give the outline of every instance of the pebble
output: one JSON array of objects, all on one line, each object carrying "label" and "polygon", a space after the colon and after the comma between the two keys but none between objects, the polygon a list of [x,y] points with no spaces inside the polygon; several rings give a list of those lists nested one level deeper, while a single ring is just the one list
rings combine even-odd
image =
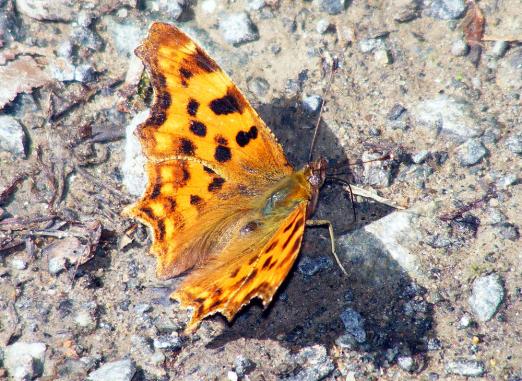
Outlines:
[{"label": "pebble", "polygon": [[235,371],[240,378],[242,378],[254,369],[256,365],[253,361],[243,355],[238,355],[234,361],[234,367]]},{"label": "pebble", "polygon": [[77,46],[88,49],[92,51],[99,51],[104,46],[104,41],[92,30],[87,27],[77,26],[72,30],[71,35],[71,39]]},{"label": "pebble", "polygon": [[78,11],[79,3],[75,3],[68,0],[18,0],[14,3],[18,12],[24,15],[37,20],[58,21],[72,21]]},{"label": "pebble", "polygon": [[29,380],[38,377],[43,373],[45,357],[46,347],[45,343],[33,343],[17,342],[7,346],[4,351],[3,367],[5,367],[14,380]]},{"label": "pebble", "polygon": [[259,37],[256,26],[252,22],[249,16],[246,12],[235,13],[227,14],[220,18],[219,23],[219,30],[226,42],[235,46],[245,43],[257,40]]},{"label": "pebble", "polygon": [[265,0],[249,0],[247,6],[249,10],[257,11],[260,10],[266,5]]},{"label": "pebble", "polygon": [[426,150],[422,150],[412,155],[412,159],[413,163],[417,164],[421,164],[426,161],[430,153],[430,152]]},{"label": "pebble", "polygon": [[147,178],[144,171],[145,159],[142,152],[140,144],[134,132],[138,125],[146,120],[149,114],[149,110],[144,110],[134,116],[130,123],[126,128],[125,153],[125,158],[122,166],[123,184],[130,194],[136,196],[140,196],[144,193],[147,182]]},{"label": "pebble", "polygon": [[202,1],[201,4],[202,11],[209,14],[213,14],[215,11],[217,7],[217,2],[214,0],[204,0],[206,1]]},{"label": "pebble", "polygon": [[397,359],[397,363],[401,369],[402,369],[408,372],[413,372],[415,369],[415,363],[413,357],[409,356],[399,356]]},{"label": "pebble", "polygon": [[74,71],[74,80],[83,83],[92,82],[95,78],[95,71],[93,67],[91,65],[87,64],[81,64],[76,67]]},{"label": "pebble", "polygon": [[506,189],[513,185],[517,184],[519,180],[518,176],[515,174],[508,174],[506,175],[501,177],[497,179],[496,184],[499,189]]},{"label": "pebble", "polygon": [[128,56],[133,55],[134,50],[145,36],[147,29],[140,26],[127,20],[126,22],[118,22],[116,18],[108,16],[106,19],[107,30],[110,34],[118,52]]},{"label": "pebble", "polygon": [[481,361],[458,359],[459,360],[451,361],[445,365],[445,370],[450,374],[472,377],[479,377],[483,375],[485,371],[484,365]]},{"label": "pebble", "polygon": [[329,20],[327,19],[320,19],[316,24],[316,31],[321,34],[323,34],[327,32],[331,25]]},{"label": "pebble", "polygon": [[459,161],[462,166],[470,166],[474,165],[478,163],[488,154],[488,150],[486,148],[479,139],[469,139],[457,148],[457,156]]},{"label": "pebble", "polygon": [[360,40],[358,44],[359,50],[363,53],[368,53],[378,49],[386,49],[386,46],[384,41],[380,38],[372,38],[368,39],[364,39]]},{"label": "pebble", "polygon": [[388,120],[393,121],[398,119],[407,111],[405,107],[400,104],[397,103],[391,108],[387,115]]},{"label": "pebble", "polygon": [[0,151],[5,151],[11,153],[13,156],[25,158],[25,144],[26,138],[24,130],[21,124],[14,117],[7,115],[0,115]]},{"label": "pebble", "polygon": [[358,345],[357,341],[353,335],[349,334],[345,334],[340,336],[335,340],[335,344],[341,348],[346,349],[352,350],[357,348],[359,346]]},{"label": "pebble", "polygon": [[321,380],[328,376],[335,368],[333,362],[329,356],[325,347],[321,345],[315,345],[310,347],[305,347],[298,352],[295,357],[295,361],[299,364],[301,369],[297,374],[292,377],[286,378],[287,381],[316,381]]},{"label": "pebble", "polygon": [[477,137],[482,134],[474,115],[474,113],[470,104],[462,99],[451,97],[445,94],[441,94],[433,98],[422,101],[413,106],[411,110],[413,116],[418,125],[455,136],[464,140],[471,137]]},{"label": "pebble", "polygon": [[227,380],[232,381],[238,381],[239,379],[239,377],[237,373],[233,371],[228,371],[227,374]]},{"label": "pebble", "polygon": [[159,14],[164,18],[171,20],[178,20],[181,16],[183,12],[183,5],[184,1],[182,2],[175,0],[160,0],[150,1],[145,1],[146,9]]},{"label": "pebble", "polygon": [[459,19],[464,13],[466,9],[466,5],[464,0],[433,0],[429,6],[427,13],[431,17],[442,20],[448,20]]},{"label": "pebble", "polygon": [[518,229],[519,228],[514,225],[509,223],[504,223],[500,224],[496,224],[495,228],[500,236],[504,239],[506,240],[515,241],[519,239],[520,238],[520,234]]},{"label": "pebble", "polygon": [[520,133],[518,134],[509,136],[506,140],[505,142],[505,146],[506,146],[508,150],[515,154],[522,155],[522,134]]},{"label": "pebble", "polygon": [[62,58],[58,58],[53,62],[50,63],[47,69],[52,78],[56,80],[61,82],[74,80],[75,72],[75,67],[69,59]]},{"label": "pebble", "polygon": [[154,338],[154,348],[162,350],[170,350],[172,351],[180,349],[182,346],[182,341],[176,332],[174,332],[169,335],[164,335]]},{"label": "pebble", "polygon": [[310,114],[314,114],[319,113],[322,102],[322,97],[318,95],[312,95],[304,97],[303,96],[302,102],[302,106],[305,112],[309,113]]},{"label": "pebble", "polygon": [[473,284],[471,296],[469,297],[468,301],[473,312],[477,319],[484,322],[490,320],[496,312],[504,297],[504,291],[500,276],[497,274],[492,274],[475,279]]},{"label": "pebble", "polygon": [[122,360],[106,363],[96,370],[90,373],[87,379],[89,381],[131,381],[136,371],[136,367],[133,361],[129,359]]},{"label": "pebble", "polygon": [[503,91],[519,91],[522,87],[522,47],[516,47],[518,48],[511,49],[507,55],[498,61],[498,65],[495,78],[496,78],[496,83]]},{"label": "pebble", "polygon": [[345,7],[345,0],[319,0],[319,6],[320,10],[329,14],[333,15],[338,14],[344,11]]},{"label": "pebble", "polygon": [[394,20],[400,23],[407,22],[414,19],[418,16],[419,0],[391,0],[391,12],[394,16],[393,17]]},{"label": "pebble", "polygon": [[93,329],[96,328],[96,321],[88,310],[82,310],[78,311],[74,318],[74,322],[80,327],[89,329]]},{"label": "pebble", "polygon": [[492,47],[489,52],[491,55],[497,58],[502,58],[505,54],[510,44],[506,41],[495,41]]},{"label": "pebble", "polygon": [[152,306],[149,304],[143,303],[141,303],[134,306],[134,310],[136,314],[141,315],[152,311]]},{"label": "pebble", "polygon": [[306,276],[312,276],[323,270],[326,270],[332,268],[333,262],[329,256],[319,256],[315,257],[303,256],[298,265],[298,271],[302,274]]},{"label": "pebble", "polygon": [[461,39],[454,41],[451,48],[451,54],[454,56],[458,57],[467,55],[469,50],[469,47],[465,41]]},{"label": "pebble", "polygon": [[366,342],[366,332],[364,329],[364,324],[365,320],[359,313],[351,308],[347,308],[341,313],[340,317],[345,327],[345,330],[354,337],[357,342],[361,344]]},{"label": "pebble", "polygon": [[361,159],[363,162],[363,173],[364,183],[374,186],[381,187],[387,187],[391,185],[392,181],[392,168],[390,165],[386,165],[384,161],[374,160],[379,158],[383,156],[378,153],[371,153],[366,151],[362,153]]},{"label": "pebble", "polygon": [[392,63],[393,61],[391,54],[388,50],[384,49],[376,49],[374,53],[374,59],[375,63],[381,66],[384,66]]},{"label": "pebble", "polygon": [[264,78],[258,77],[256,77],[251,79],[248,83],[248,89],[258,97],[262,97],[266,96],[270,88],[270,84]]},{"label": "pebble", "polygon": [[13,269],[20,270],[25,270],[28,266],[27,260],[26,262],[25,260],[18,258],[12,258],[14,259],[10,260],[10,265]]},{"label": "pebble", "polygon": [[473,321],[471,315],[467,314],[464,314],[459,321],[459,327],[463,329],[466,328],[470,327],[473,323]]}]

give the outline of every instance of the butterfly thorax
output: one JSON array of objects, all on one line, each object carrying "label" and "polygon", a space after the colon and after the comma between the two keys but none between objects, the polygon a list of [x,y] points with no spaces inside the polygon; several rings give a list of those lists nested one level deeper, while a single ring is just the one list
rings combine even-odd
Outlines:
[{"label": "butterfly thorax", "polygon": [[319,190],[322,186],[325,180],[326,175],[327,161],[323,158],[304,166],[301,170],[296,171],[280,180],[277,184],[266,193],[265,200],[262,210],[264,216],[276,215],[281,214],[286,215],[292,210],[301,202],[308,202],[307,217],[311,216],[315,210],[317,205]]}]

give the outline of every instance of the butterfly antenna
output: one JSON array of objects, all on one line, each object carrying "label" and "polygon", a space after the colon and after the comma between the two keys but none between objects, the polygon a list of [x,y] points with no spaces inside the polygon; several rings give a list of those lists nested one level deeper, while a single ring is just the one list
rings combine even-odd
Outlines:
[{"label": "butterfly antenna", "polygon": [[338,183],[345,186],[350,190],[348,192],[350,196],[350,202],[351,202],[354,221],[357,221],[357,216],[355,204],[355,200],[354,193],[352,189],[351,184],[343,179],[341,179],[337,177],[331,176],[326,177],[326,181],[337,183]]},{"label": "butterfly antenna", "polygon": [[[311,144],[310,148],[308,161],[310,162],[312,161],[313,153],[320,125],[321,118],[325,103],[324,97],[322,98],[320,108]],[[339,66],[339,61],[337,57],[334,57],[333,60],[327,86],[324,92],[325,96],[329,93],[333,80],[334,75]]]}]

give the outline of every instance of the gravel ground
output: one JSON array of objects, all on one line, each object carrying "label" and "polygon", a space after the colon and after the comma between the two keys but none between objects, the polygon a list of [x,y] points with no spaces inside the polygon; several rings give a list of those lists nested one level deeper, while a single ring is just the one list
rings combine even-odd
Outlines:
[{"label": "gravel ground", "polygon": [[[0,299],[0,379],[77,380],[463,380],[469,378],[513,381],[522,379],[522,248],[520,237],[522,201],[522,4],[515,0],[480,2],[488,42],[471,44],[463,32],[468,5],[463,0],[313,1],[267,0],[203,1],[123,0],[0,0]],[[253,302],[229,325],[220,315],[205,320],[193,336],[182,334],[189,315],[167,297],[180,279],[156,280],[154,258],[147,255],[151,237],[144,227],[120,216],[122,208],[137,198],[143,188],[142,158],[130,132],[146,115],[151,95],[140,64],[132,52],[154,20],[173,22],[199,41],[241,88],[279,138],[294,165],[305,164],[321,101],[326,100],[316,155],[324,155],[351,182],[408,208],[400,211],[367,198],[357,197],[355,219],[349,199],[338,185],[324,186],[317,215],[334,221],[338,252],[349,274],[344,276],[330,255],[327,231],[316,228],[307,231],[300,258],[268,310]],[[326,91],[332,58],[340,59],[330,91]]]}]

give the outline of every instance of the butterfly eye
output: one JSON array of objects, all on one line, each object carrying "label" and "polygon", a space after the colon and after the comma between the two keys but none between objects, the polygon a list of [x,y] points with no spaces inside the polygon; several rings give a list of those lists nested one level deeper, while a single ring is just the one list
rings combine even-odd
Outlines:
[{"label": "butterfly eye", "polygon": [[240,233],[241,235],[245,235],[250,233],[258,229],[258,228],[261,224],[259,221],[255,220],[256,221],[251,221],[247,223],[244,227],[240,229]]}]

